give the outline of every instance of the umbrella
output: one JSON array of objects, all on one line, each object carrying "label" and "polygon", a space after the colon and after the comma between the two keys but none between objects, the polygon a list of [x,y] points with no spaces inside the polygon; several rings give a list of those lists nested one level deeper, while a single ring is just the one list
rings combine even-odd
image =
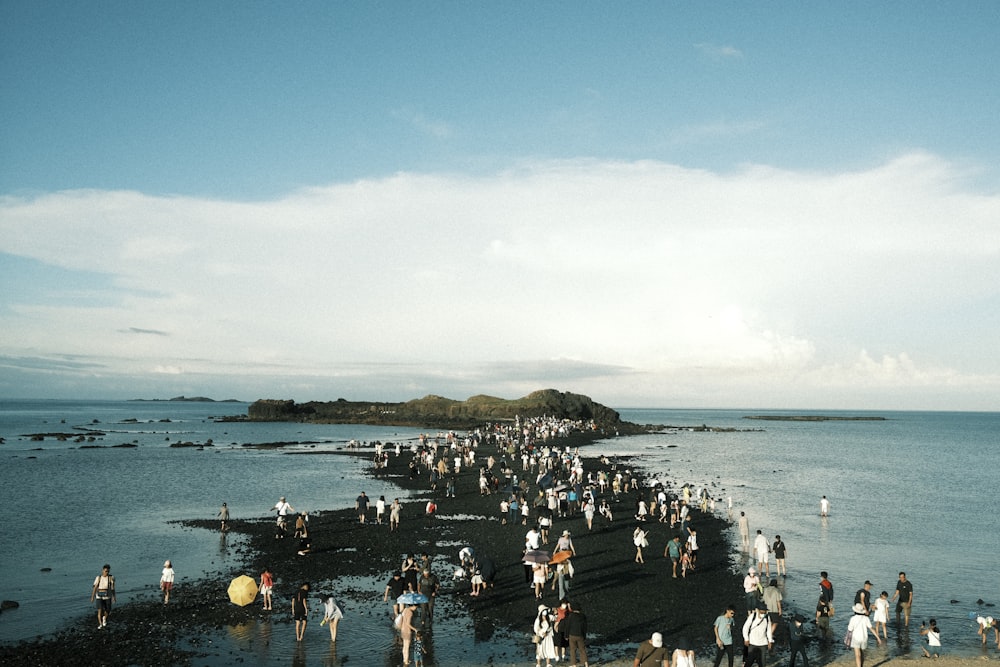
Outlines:
[{"label": "umbrella", "polygon": [[562,483],[555,486],[553,490],[557,492],[569,489],[570,487],[568,484]]},{"label": "umbrella", "polygon": [[228,588],[228,594],[231,601],[235,604],[241,606],[245,606],[253,602],[256,597],[258,590],[255,580],[246,575],[242,575],[233,579]]},{"label": "umbrella", "polygon": [[568,550],[563,550],[553,554],[549,562],[551,564],[557,564],[570,559],[572,556],[572,552]]},{"label": "umbrella", "polygon": [[425,594],[413,592],[408,592],[401,595],[397,598],[397,603],[406,605],[417,604],[423,604],[429,601]]},{"label": "umbrella", "polygon": [[529,563],[537,563],[544,564],[550,561],[550,553],[542,550],[527,550],[523,557],[523,561]]}]

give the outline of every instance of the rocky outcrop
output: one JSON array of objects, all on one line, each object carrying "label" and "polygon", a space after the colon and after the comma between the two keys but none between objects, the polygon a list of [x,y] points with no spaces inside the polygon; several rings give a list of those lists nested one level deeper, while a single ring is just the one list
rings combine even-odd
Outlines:
[{"label": "rocky outcrop", "polygon": [[253,421],[296,421],[326,423],[344,423],[402,425],[454,428],[465,428],[489,421],[510,421],[517,417],[524,418],[548,417],[578,421],[591,421],[599,428],[623,433],[632,433],[639,429],[635,425],[622,421],[617,411],[595,402],[587,396],[549,389],[537,391],[519,399],[509,400],[491,396],[478,395],[462,401],[432,395],[401,403],[365,401],[348,401],[342,398],[331,402],[308,402],[300,404],[290,400],[261,399],[251,404],[248,410],[248,418]]}]

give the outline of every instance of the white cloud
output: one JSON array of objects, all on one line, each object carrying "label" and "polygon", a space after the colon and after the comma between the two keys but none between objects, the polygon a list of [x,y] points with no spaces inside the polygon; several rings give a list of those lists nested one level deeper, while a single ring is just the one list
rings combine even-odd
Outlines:
[{"label": "white cloud", "polygon": [[744,54],[740,49],[730,45],[721,45],[704,42],[693,45],[704,54],[713,58],[721,59],[726,58],[743,58]]},{"label": "white cloud", "polygon": [[655,162],[549,161],[478,178],[449,174],[406,174],[298,191],[276,200],[256,203],[150,196],[133,192],[75,191],[0,200],[0,250],[68,269],[106,272],[114,285],[100,305],[35,303],[8,295],[0,354],[13,358],[54,358],[70,354],[99,360],[112,372],[210,378],[316,379],[310,386],[344,396],[335,387],[383,387],[448,394],[450,389],[499,394],[556,385],[616,404],[694,404],[702,399],[730,405],[755,403],[753,391],[822,404],[833,386],[884,387],[887,406],[894,388],[995,384],[998,344],[964,336],[978,327],[976,311],[967,308],[946,345],[925,338],[925,332],[957,303],[995,299],[1000,252],[1000,196],[966,189],[963,170],[932,155],[914,153],[862,172],[802,173],[757,166],[725,175]]}]

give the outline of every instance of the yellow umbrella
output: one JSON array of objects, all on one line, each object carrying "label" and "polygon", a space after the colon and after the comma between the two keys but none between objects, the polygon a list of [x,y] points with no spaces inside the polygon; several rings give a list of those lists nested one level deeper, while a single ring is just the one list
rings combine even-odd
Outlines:
[{"label": "yellow umbrella", "polygon": [[255,580],[246,575],[242,575],[233,579],[228,588],[228,594],[231,601],[235,604],[241,606],[245,606],[253,602],[256,597],[258,590]]}]

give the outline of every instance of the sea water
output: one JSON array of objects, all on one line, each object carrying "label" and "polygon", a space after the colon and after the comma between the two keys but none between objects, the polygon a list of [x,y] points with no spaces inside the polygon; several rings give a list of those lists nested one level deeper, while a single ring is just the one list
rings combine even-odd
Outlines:
[{"label": "sea water", "polygon": [[[844,634],[855,594],[870,579],[874,601],[884,589],[892,596],[901,570],[915,586],[910,632],[898,632],[890,626],[887,650],[891,656],[919,652],[919,622],[936,617],[950,651],[978,653],[976,625],[971,612],[1000,616],[1000,609],[976,602],[1000,605],[1000,580],[993,571],[1000,543],[1000,465],[1000,413],[677,410],[621,410],[623,420],[685,427],[619,441],[619,451],[639,456],[647,470],[667,472],[679,482],[708,488],[723,516],[732,499],[734,525],[741,511],[747,514],[752,540],[759,528],[771,543],[779,533],[787,547],[788,579],[778,578],[784,597],[784,610],[814,618],[821,571],[827,571],[834,585],[836,614],[831,624],[837,638]],[[763,415],[822,415],[849,419],[822,421],[781,421],[745,419]],[[747,554],[733,558],[733,568],[743,573],[751,563]],[[828,518],[820,517],[820,500],[825,494],[832,504]],[[702,425],[735,431],[726,432],[693,430]],[[854,420],[850,417],[879,417],[883,420]],[[733,544],[740,546],[739,534],[732,531]],[[739,610],[742,596],[733,594]]]},{"label": "sea water", "polygon": [[[0,642],[50,633],[91,612],[90,587],[103,562],[112,563],[121,601],[154,596],[163,560],[172,559],[179,586],[204,576],[231,577],[239,565],[240,538],[181,527],[171,520],[214,517],[225,501],[236,519],[274,516],[270,509],[283,494],[296,509],[311,511],[351,507],[358,492],[407,499],[399,489],[364,475],[365,462],[350,456],[291,456],[288,451],[341,450],[349,440],[412,443],[422,430],[393,427],[216,421],[216,417],[246,415],[247,404],[225,403],[58,401],[0,401],[0,478],[9,513],[0,534],[0,598],[19,601],[21,608],[0,614]],[[874,592],[893,591],[899,570],[905,570],[916,589],[911,634],[890,630],[890,654],[918,653],[916,629],[921,619],[937,617],[947,646],[971,655],[979,650],[970,611],[997,612],[975,602],[1000,603],[1000,587],[991,569],[1000,543],[997,453],[1000,413],[870,413],[885,420],[805,422],[744,420],[758,410],[620,410],[627,421],[680,426],[660,433],[610,440],[596,445],[590,453],[636,455],[645,469],[675,482],[707,487],[725,516],[727,499],[770,539],[779,532],[788,546],[789,577],[781,582],[786,608],[811,618],[818,593],[819,570],[828,570],[836,588],[834,634],[842,634],[853,593],[869,578]],[[351,611],[343,624],[336,654],[296,645],[290,626],[263,622],[229,629],[216,641],[253,654],[258,665],[285,664],[307,650],[327,664],[340,664],[372,650],[392,655],[392,637],[379,601],[384,582],[335,581],[335,572],[328,584],[362,592],[371,586],[371,602]],[[468,637],[480,637],[475,655],[493,656],[494,665],[531,659],[531,644],[516,632],[486,637],[454,611],[455,637],[439,637],[437,665],[456,664],[468,659]],[[244,443],[301,442],[274,450],[247,449]],[[84,434],[85,442],[49,437],[31,440],[36,433]],[[824,494],[832,501],[830,517],[819,517],[819,499]],[[171,442],[209,443],[213,446],[172,448]],[[725,432],[692,430],[702,425],[736,429]],[[744,569],[747,557],[735,554],[732,568]],[[86,443],[90,429],[106,433]]]}]

